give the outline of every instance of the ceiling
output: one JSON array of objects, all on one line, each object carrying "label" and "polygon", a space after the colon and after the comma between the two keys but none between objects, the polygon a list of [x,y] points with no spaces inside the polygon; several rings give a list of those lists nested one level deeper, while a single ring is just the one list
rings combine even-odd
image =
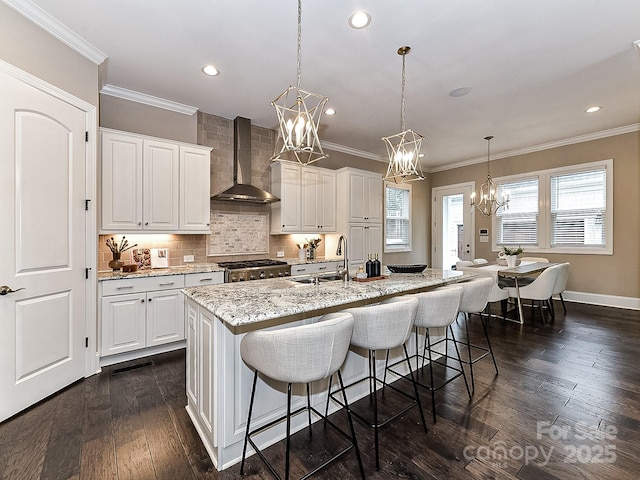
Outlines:
[{"label": "ceiling", "polygon": [[[399,46],[408,45],[413,49],[406,59],[406,127],[425,135],[423,169],[432,171],[481,160],[486,154],[485,135],[495,135],[492,145],[493,158],[535,146],[640,123],[640,56],[633,43],[640,39],[640,3],[636,0],[483,0],[302,0],[302,88],[326,96],[338,115],[323,118],[320,133],[321,140],[386,157],[382,137],[400,132],[401,57],[396,53]],[[105,83],[196,107],[202,111],[228,118],[243,115],[262,127],[277,128],[276,115],[269,103],[296,79],[297,0],[153,0],[142,1],[30,0],[107,56]],[[358,8],[367,11],[373,19],[366,30],[351,29],[346,20]],[[222,74],[207,78],[200,70],[206,64],[215,64]],[[455,98],[448,94],[459,87],[471,87],[470,94]],[[586,107],[600,104],[601,112],[585,114]]]}]

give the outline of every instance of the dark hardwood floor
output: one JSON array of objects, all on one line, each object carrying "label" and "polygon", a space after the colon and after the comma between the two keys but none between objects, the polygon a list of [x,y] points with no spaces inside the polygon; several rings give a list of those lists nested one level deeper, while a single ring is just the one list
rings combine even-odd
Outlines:
[{"label": "dark hardwood floor", "polygon": [[[566,316],[556,303],[556,321],[545,325],[527,309],[525,326],[496,319],[491,320],[490,332],[500,371],[496,377],[490,358],[476,364],[476,393],[470,402],[460,378],[437,393],[437,424],[432,424],[429,393],[422,389],[421,394],[430,433],[423,433],[416,408],[381,431],[381,470],[374,471],[372,431],[357,423],[356,428],[368,479],[452,479],[640,479],[640,312],[569,303]],[[239,477],[239,466],[217,473],[185,413],[185,351],[177,351],[107,368],[100,374],[78,382],[0,425],[0,479],[39,479],[230,479]],[[292,464],[293,476],[326,454],[336,441],[320,424],[314,424],[313,446],[308,447],[306,435],[296,436]],[[327,479],[359,478],[355,456],[351,453],[316,477]],[[271,478],[255,455],[248,462],[246,478]],[[472,318],[472,335],[477,339],[481,333],[478,317]],[[116,373],[117,369],[149,361],[153,364]],[[282,444],[269,448],[269,455],[282,457]],[[355,407],[366,408],[368,400],[363,399]],[[394,404],[393,395],[386,395],[385,403]]]}]

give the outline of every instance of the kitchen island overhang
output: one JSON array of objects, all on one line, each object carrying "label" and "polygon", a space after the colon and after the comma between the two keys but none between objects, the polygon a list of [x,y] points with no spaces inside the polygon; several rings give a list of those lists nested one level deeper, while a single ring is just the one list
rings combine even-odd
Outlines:
[{"label": "kitchen island overhang", "polygon": [[[476,277],[472,274],[445,270],[427,269],[421,274],[393,274],[387,279],[364,283],[336,281],[317,284],[300,284],[291,280],[277,279],[189,288],[182,290],[186,296],[187,336],[187,411],[216,468],[222,470],[240,461],[253,372],[241,361],[239,343],[246,332],[267,328],[283,328],[316,322],[321,315],[357,306],[376,303],[393,296],[419,292]],[[281,415],[286,406],[286,385],[268,384],[259,379],[257,398],[261,398],[259,410],[254,416],[255,425],[265,424]],[[361,352],[350,351],[342,370],[347,384],[366,375],[368,371],[368,360]],[[323,407],[326,397],[327,382],[312,385],[312,404]],[[262,448],[280,440],[283,432],[274,432],[272,436],[263,440]],[[369,393],[363,388],[349,391],[350,400],[359,398]],[[296,397],[295,406],[307,401],[301,388]],[[302,428],[306,422],[302,418],[292,424],[292,431]],[[391,354],[390,361],[402,354],[398,351]],[[383,369],[385,362],[378,362],[377,368]]]}]

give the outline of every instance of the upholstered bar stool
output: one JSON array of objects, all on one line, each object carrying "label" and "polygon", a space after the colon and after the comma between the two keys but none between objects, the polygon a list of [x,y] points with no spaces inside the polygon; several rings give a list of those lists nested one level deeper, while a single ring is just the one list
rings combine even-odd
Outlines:
[{"label": "upholstered bar stool", "polygon": [[[375,469],[379,470],[379,429],[417,405],[426,434],[427,428],[414,376],[410,366],[406,343],[411,333],[419,301],[413,297],[405,300],[387,304],[379,304],[371,306],[347,309],[346,312],[352,314],[354,319],[354,328],[351,340],[351,345],[368,350],[369,368],[369,375],[347,386],[347,388],[368,380],[373,411],[373,422],[353,410],[353,415],[374,430],[375,456],[376,460]],[[409,366],[410,378],[413,385],[414,394],[413,398],[407,393],[391,384],[387,384],[376,376],[376,351],[393,349],[403,346],[405,358]],[[413,400],[409,405],[385,420],[380,421],[378,417],[378,394],[384,391],[379,392],[377,388],[379,384]],[[327,403],[327,408],[331,399],[339,403],[331,391]]]},{"label": "upholstered bar stool", "polygon": [[[452,326],[457,316],[463,291],[462,287],[452,285],[438,289],[413,295],[419,302],[414,324],[416,348],[416,370],[422,358],[422,368],[424,368],[425,360],[429,360],[429,385],[416,380],[417,385],[427,389],[431,392],[433,422],[436,423],[436,413],[435,392],[462,375],[470,399],[471,395]],[[433,354],[444,355],[435,349],[439,344],[452,342],[457,356],[453,360],[458,363],[458,368],[448,362],[449,358],[446,349],[444,354],[445,362],[433,358]],[[437,386],[434,381],[433,367],[434,363],[456,372],[454,375],[450,376]],[[449,329],[452,339],[446,337],[431,344],[430,330],[433,328],[440,328]],[[425,341],[421,354],[419,346],[419,336],[418,329],[425,328]],[[398,375],[393,369],[399,362],[386,366],[388,370]],[[384,302],[394,302],[395,297]]]},{"label": "upholstered bar stool", "polygon": [[[354,324],[354,320],[351,314],[343,312],[322,317],[314,324],[267,331],[262,330],[248,333],[241,341],[240,351],[243,361],[255,371],[252,388],[240,473],[243,474],[247,448],[249,443],[275,477],[281,478],[254,442],[251,437],[286,420],[285,479],[289,479],[290,465],[290,451],[291,417],[305,411],[309,414],[309,428],[311,428],[311,412],[322,418],[343,436],[351,441],[350,445],[303,477],[307,478],[337,459],[353,448],[357,458],[361,476],[365,478],[362,462],[356,439],[350,408],[348,403],[340,370],[348,351]],[[251,417],[255,400],[256,386],[259,373],[270,378],[287,384],[287,406],[286,415],[251,431]],[[342,405],[346,408],[350,432],[347,433],[311,406],[309,383],[332,377],[337,372],[343,399]],[[291,413],[292,387],[294,383],[306,384],[307,396],[307,405]]]},{"label": "upholstered bar stool", "polygon": [[[495,368],[496,376],[498,373],[498,368],[486,328],[482,314],[486,308],[491,291],[496,284],[495,279],[488,277],[484,277],[469,281],[457,283],[463,290],[459,308],[459,312],[465,316],[466,342],[462,342],[467,346],[468,358],[461,362],[469,365],[473,396],[475,389],[473,366],[474,364],[490,354]],[[480,316],[480,320],[486,341],[487,347],[472,344],[469,334],[469,328],[470,314],[476,314]],[[475,358],[472,355],[472,349],[484,352]]]}]

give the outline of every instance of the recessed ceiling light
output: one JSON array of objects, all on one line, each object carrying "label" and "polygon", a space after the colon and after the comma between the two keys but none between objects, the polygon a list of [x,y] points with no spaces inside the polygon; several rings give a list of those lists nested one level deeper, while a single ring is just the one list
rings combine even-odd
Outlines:
[{"label": "recessed ceiling light", "polygon": [[357,29],[362,29],[366,27],[370,24],[371,20],[371,16],[367,12],[361,11],[357,11],[352,14],[349,18],[349,24],[352,28]]},{"label": "recessed ceiling light", "polygon": [[461,87],[453,90],[449,93],[449,96],[454,97],[459,97],[464,96],[470,93],[473,90],[469,87]]},{"label": "recessed ceiling light", "polygon": [[593,106],[586,109],[586,113],[593,113],[598,111],[603,107],[599,106]]},{"label": "recessed ceiling light", "polygon": [[327,108],[325,111],[325,114],[329,116],[335,115],[336,113],[335,109],[331,108]]},{"label": "recessed ceiling light", "polygon": [[210,76],[216,76],[220,74],[220,72],[215,66],[211,65],[207,65],[202,68],[203,73]]},{"label": "recessed ceiling light", "polygon": [[422,158],[426,155],[423,153],[419,153],[418,157],[421,158]]}]

